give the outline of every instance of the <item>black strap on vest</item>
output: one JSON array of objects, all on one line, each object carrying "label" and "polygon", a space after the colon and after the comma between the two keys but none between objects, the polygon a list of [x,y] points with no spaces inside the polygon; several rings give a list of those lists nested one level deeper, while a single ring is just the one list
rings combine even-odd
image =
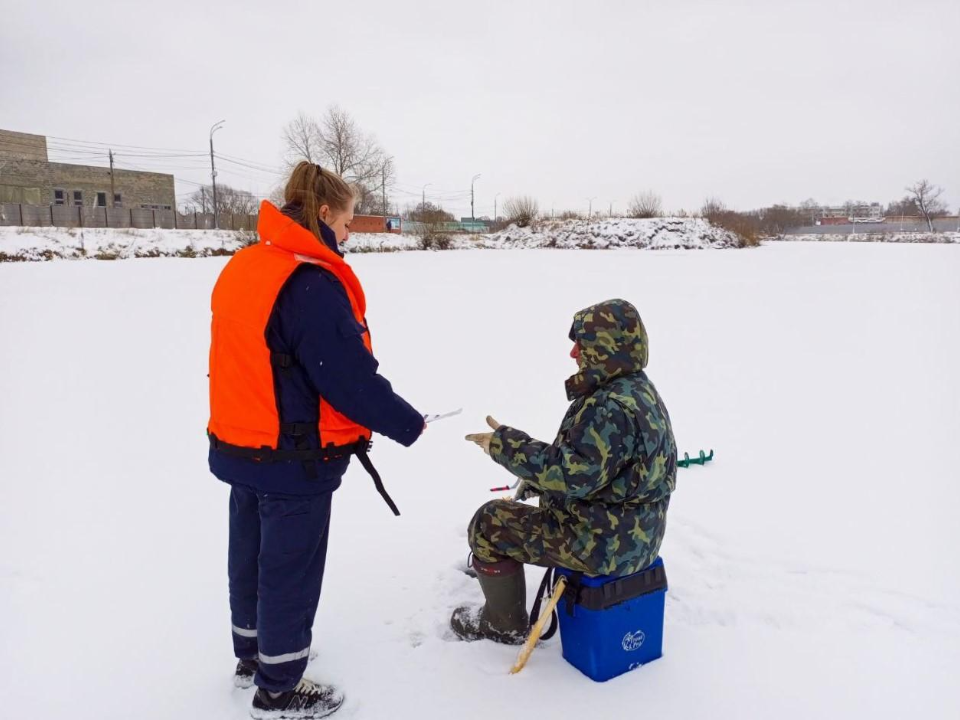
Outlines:
[{"label": "black strap on vest", "polygon": [[[316,463],[342,459],[355,454],[362,465],[372,478],[378,492],[396,516],[400,515],[399,509],[387,492],[380,476],[369,457],[369,451],[372,446],[372,441],[362,438],[352,445],[337,446],[331,445],[320,449],[310,448],[309,438],[317,428],[317,422],[310,423],[280,423],[280,433],[291,436],[294,441],[294,450],[275,449],[268,447],[254,448],[234,445],[221,440],[212,433],[208,432],[210,444],[213,449],[224,454],[260,462],[301,461],[309,478],[314,479],[318,476]],[[288,375],[296,364],[294,356],[286,353],[272,352],[269,359],[272,367]]]},{"label": "black strap on vest", "polygon": [[285,353],[271,353],[270,359],[273,366],[283,370],[287,370],[293,366],[294,362],[293,356]]},{"label": "black strap on vest", "polygon": [[391,509],[395,516],[399,516],[400,512],[396,505],[385,489],[380,476],[369,457],[368,451],[369,443],[367,443],[367,447],[356,451],[357,457],[363,467],[373,479],[376,488],[378,492]]},{"label": "black strap on vest", "polygon": [[[294,441],[294,448],[298,451],[310,450],[310,443],[308,437],[315,427],[315,425],[308,423],[280,423],[281,433],[286,434],[292,437]],[[307,476],[312,480],[316,480],[318,476],[316,461],[312,460],[304,460],[302,464]]]},{"label": "black strap on vest", "polygon": [[300,450],[284,450],[267,447],[255,448],[234,445],[220,440],[215,434],[207,432],[211,447],[217,451],[227,455],[249,459],[260,462],[301,461],[313,460],[320,461],[327,461],[343,459],[358,452],[361,448],[365,450],[370,443],[365,438],[351,445],[337,446],[330,445],[324,448],[319,448]]},{"label": "black strap on vest", "polygon": [[[387,492],[380,476],[369,457],[369,452],[373,441],[362,439],[353,444],[340,446],[329,445],[325,448],[284,450],[267,447],[256,448],[234,445],[220,440],[215,434],[207,432],[211,448],[223,454],[253,460],[259,462],[299,461],[305,462],[337,460],[356,455],[362,466],[372,478],[378,492],[396,516],[400,515],[399,509]],[[281,425],[281,430],[296,436],[301,431],[305,432],[316,426],[306,423],[286,423]]]}]

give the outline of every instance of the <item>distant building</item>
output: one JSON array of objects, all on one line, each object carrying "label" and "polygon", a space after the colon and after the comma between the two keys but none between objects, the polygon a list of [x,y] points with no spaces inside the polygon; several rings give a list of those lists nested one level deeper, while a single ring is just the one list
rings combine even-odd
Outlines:
[{"label": "distant building", "polygon": [[19,203],[31,205],[102,207],[162,210],[170,210],[175,207],[174,175],[114,169],[111,195],[111,168],[52,162],[48,161],[46,136],[0,130],[0,203]]},{"label": "distant building", "polygon": [[878,202],[868,204],[850,204],[830,207],[822,206],[818,209],[817,218],[817,224],[824,225],[829,225],[855,223],[879,223],[884,221],[883,207]]},{"label": "distant building", "polygon": [[485,217],[481,218],[461,217],[459,229],[465,232],[478,233],[484,233],[490,230],[491,223],[490,219]]},{"label": "distant building", "polygon": [[351,233],[390,233],[397,234],[401,233],[402,227],[402,219],[398,216],[377,216],[355,215],[350,225],[350,229]]}]

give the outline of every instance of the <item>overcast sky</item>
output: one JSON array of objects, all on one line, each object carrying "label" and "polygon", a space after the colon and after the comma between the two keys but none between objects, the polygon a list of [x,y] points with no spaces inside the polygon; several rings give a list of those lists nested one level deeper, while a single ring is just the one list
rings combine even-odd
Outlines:
[{"label": "overcast sky", "polygon": [[[494,193],[535,195],[545,210],[599,208],[624,208],[633,193],[652,187],[670,209],[696,209],[708,195],[741,209],[813,197],[826,204],[852,199],[886,202],[901,196],[906,185],[924,176],[944,187],[954,210],[960,200],[960,1],[843,2],[839,0],[544,2],[249,2],[241,0],[146,3],[90,1],[54,3],[4,1],[0,15],[0,128],[97,143],[205,151],[211,124],[227,120],[215,137],[218,151],[268,167],[280,166],[280,128],[300,110],[319,115],[332,103],[347,109],[395,157],[399,181],[392,197],[404,204],[418,200],[422,188],[456,214],[468,215],[470,178],[477,173],[477,215],[492,214]],[[134,158],[129,151],[118,163],[173,173],[185,181],[209,182],[209,164],[202,158]],[[220,180],[266,195],[279,178],[265,170],[221,164]],[[93,157],[85,144],[70,161]],[[177,193],[195,188],[182,181]]]}]

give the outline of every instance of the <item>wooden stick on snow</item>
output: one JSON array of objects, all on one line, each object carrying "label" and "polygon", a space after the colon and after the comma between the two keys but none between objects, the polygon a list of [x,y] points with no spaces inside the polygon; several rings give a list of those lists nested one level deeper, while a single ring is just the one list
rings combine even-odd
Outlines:
[{"label": "wooden stick on snow", "polygon": [[554,592],[530,633],[519,653],[516,661],[509,674],[517,674],[523,669],[539,640],[543,627],[551,616],[562,595],[566,585],[566,578],[561,576],[555,586]]}]

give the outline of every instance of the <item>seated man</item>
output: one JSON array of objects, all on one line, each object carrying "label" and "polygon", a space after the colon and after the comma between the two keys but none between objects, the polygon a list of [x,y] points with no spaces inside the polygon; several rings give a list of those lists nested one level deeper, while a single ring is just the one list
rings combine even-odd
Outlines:
[{"label": "seated man", "polygon": [[[569,336],[575,343],[570,355],[578,361],[579,372],[566,381],[568,399],[572,401],[553,444],[537,441],[520,431],[486,418],[494,432],[466,436],[485,450],[493,460],[522,480],[514,500],[493,500],[476,512],[469,527],[469,543],[485,602],[482,607],[460,607],[453,612],[451,628],[463,640],[489,639],[510,644],[522,643],[528,631],[523,564],[565,568],[589,575],[630,575],[655,561],[665,532],[666,513],[676,477],[676,453],[674,437],[666,407],[644,371],[648,357],[648,338],[637,309],[624,300],[609,300],[576,313]],[[539,508],[516,501],[539,495]]]}]

